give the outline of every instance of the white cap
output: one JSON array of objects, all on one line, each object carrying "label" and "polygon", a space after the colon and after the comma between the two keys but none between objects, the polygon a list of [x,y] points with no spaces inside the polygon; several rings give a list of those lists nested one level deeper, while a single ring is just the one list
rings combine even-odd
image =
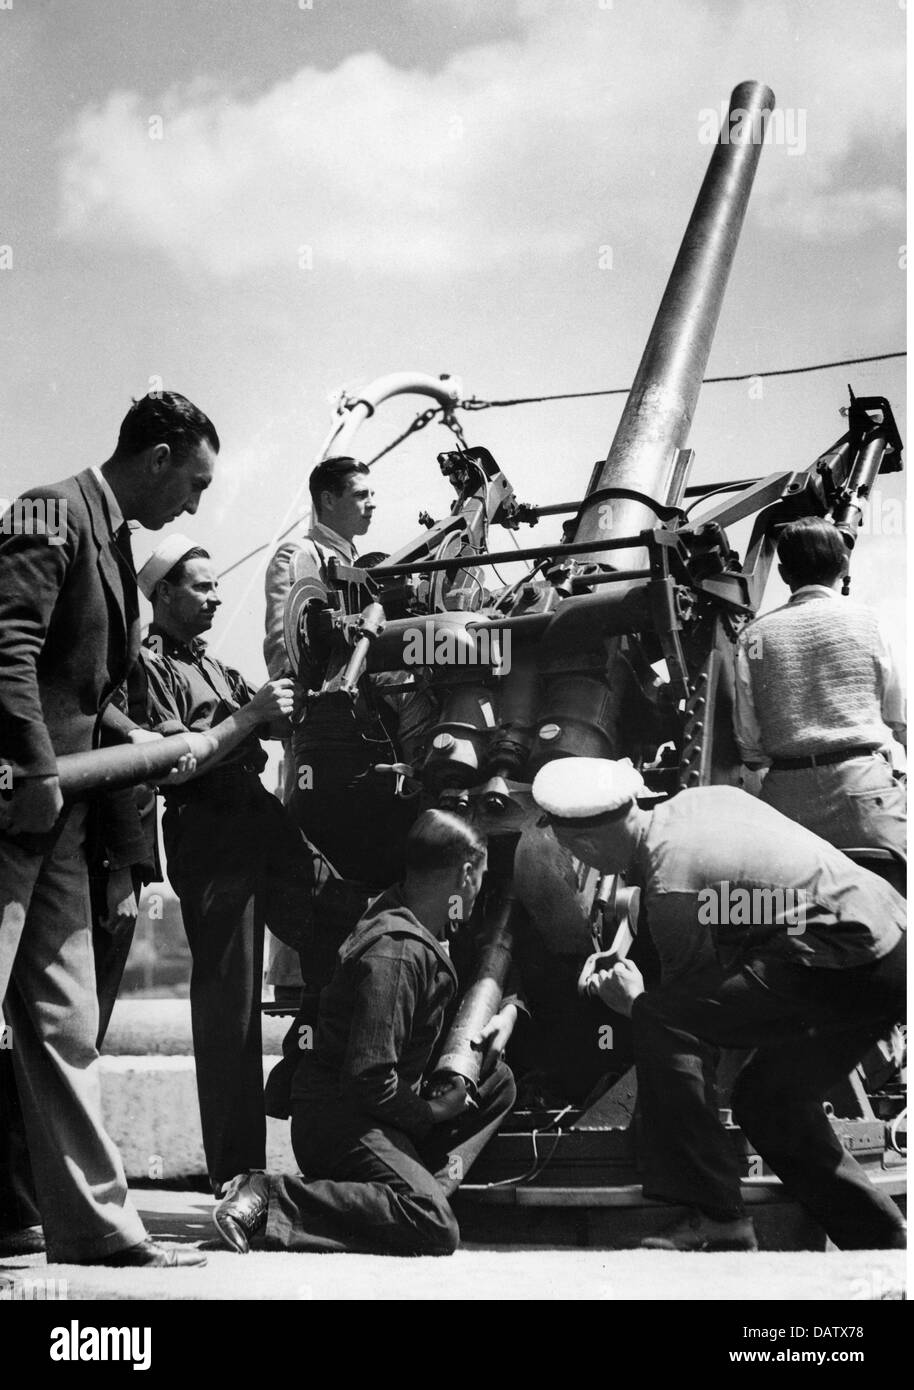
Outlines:
[{"label": "white cap", "polygon": [[137,577],[138,586],[147,599],[151,599],[156,585],[191,549],[195,548],[196,543],[185,536],[178,534],[171,534],[161,541],[139,571]]},{"label": "white cap", "polygon": [[537,774],[532,785],[532,795],[537,804],[549,814],[564,819],[583,819],[615,812],[634,800],[644,789],[644,780],[629,759],[613,760],[584,757],[568,757],[554,760],[543,766]]}]

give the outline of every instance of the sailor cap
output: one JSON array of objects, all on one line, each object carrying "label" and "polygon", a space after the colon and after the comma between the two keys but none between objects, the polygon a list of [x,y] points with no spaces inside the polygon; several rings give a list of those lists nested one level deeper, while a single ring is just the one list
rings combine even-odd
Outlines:
[{"label": "sailor cap", "polygon": [[195,548],[195,542],[181,534],[171,534],[161,541],[138,572],[137,579],[138,586],[147,599],[151,599],[157,583],[167,575],[171,570],[190,550]]},{"label": "sailor cap", "polygon": [[613,760],[585,757],[566,757],[549,762],[539,770],[532,784],[532,795],[535,802],[552,817],[562,820],[584,821],[617,812],[636,799],[644,789],[644,780],[629,759]]}]

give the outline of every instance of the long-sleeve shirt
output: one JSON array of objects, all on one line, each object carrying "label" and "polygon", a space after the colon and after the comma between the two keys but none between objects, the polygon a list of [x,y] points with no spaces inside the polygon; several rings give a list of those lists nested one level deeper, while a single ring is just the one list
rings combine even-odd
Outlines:
[{"label": "long-sleeve shirt", "polygon": [[898,942],[906,924],[904,901],[886,882],[852,862],[844,853],[757,799],[734,787],[714,786],[683,791],[652,811],[634,856],[630,880],[642,886],[651,936],[660,957],[664,985],[698,975],[719,963],[732,969],[760,955],[811,968],[838,969],[863,965],[887,955]]},{"label": "long-sleeve shirt", "polygon": [[[239,672],[207,654],[205,643],[196,638],[189,646],[174,639],[153,623],[145,640],[142,657],[147,683],[147,709],[149,725],[155,732],[176,733],[183,731],[205,732],[219,724],[250,702],[254,692]],[[242,765],[258,772],[266,765],[266,756],[255,731],[250,734],[220,761],[222,767]]]},{"label": "long-sleeve shirt", "polygon": [[740,634],[735,663],[735,735],[745,763],[766,766],[776,757],[824,753],[841,746],[883,746],[893,735],[905,741],[905,704],[899,674],[887,636],[876,613],[843,599],[828,586],[810,585],[796,590],[786,605],[760,617]]},{"label": "long-sleeve shirt", "polygon": [[399,1129],[418,1140],[433,1126],[431,1106],[420,1095],[421,1083],[443,1028],[447,1009],[457,990],[457,976],[445,948],[404,905],[400,891],[394,888],[376,900],[340,949],[336,971],[321,995],[318,1024],[313,1051],[303,1055],[293,1083],[292,1098],[314,1106],[328,1132],[342,1126],[355,1129],[383,1125]]},{"label": "long-sleeve shirt", "polygon": [[284,613],[286,600],[294,582],[304,577],[325,578],[327,556],[331,554],[350,566],[356,562],[356,552],[353,544],[319,521],[315,521],[303,538],[290,540],[277,548],[269,562],[265,578],[266,616],[265,620],[264,657],[270,679],[292,674],[284,639]]}]

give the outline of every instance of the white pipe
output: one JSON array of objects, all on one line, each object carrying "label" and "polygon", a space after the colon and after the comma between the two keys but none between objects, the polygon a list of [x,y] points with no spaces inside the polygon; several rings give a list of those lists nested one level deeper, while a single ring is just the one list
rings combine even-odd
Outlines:
[{"label": "white pipe", "polygon": [[[339,420],[333,427],[315,461],[319,463],[326,458],[346,453],[357,430],[383,401],[397,395],[410,393],[432,397],[446,409],[454,407],[461,399],[462,387],[460,379],[446,375],[439,377],[417,372],[391,373],[370,383],[357,399],[338,407]],[[210,650],[215,655],[220,651],[239,614],[247,603],[253,588],[260,580],[279,541],[295,514],[308,484],[305,478],[299,486],[268,544],[257,559],[241,596]]]},{"label": "white pipe", "polygon": [[416,394],[431,397],[447,410],[457,405],[462,395],[462,385],[459,379],[449,376],[435,377],[419,372],[401,372],[386,375],[373,381],[357,398],[339,407],[340,420],[332,428],[317,461],[336,455],[345,455],[351,446],[351,441],[361,426],[382,402],[399,394]]}]

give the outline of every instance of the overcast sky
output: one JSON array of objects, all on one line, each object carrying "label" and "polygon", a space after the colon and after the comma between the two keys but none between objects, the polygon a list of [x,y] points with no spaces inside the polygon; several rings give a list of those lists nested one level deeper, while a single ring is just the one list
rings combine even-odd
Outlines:
[{"label": "overcast sky", "polygon": [[[65,476],[108,456],[129,400],[158,384],[184,392],[212,416],[224,443],[216,481],[196,517],[176,524],[225,565],[274,532],[329,428],[332,392],[404,368],[461,376],[465,393],[486,399],[627,385],[631,379],[709,157],[708,118],[741,79],[762,79],[775,89],[784,139],[765,146],[708,373],[749,372],[901,349],[904,345],[904,8],[895,0],[424,0],[64,0],[8,0],[0,10],[3,189],[3,416],[1,495]],[[898,361],[781,380],[704,388],[693,427],[697,481],[806,466],[841,433],[846,389],[890,396],[904,435],[904,364]],[[469,440],[490,447],[522,499],[543,502],[581,493],[595,459],[606,454],[623,402],[615,398],[493,411],[463,418]],[[415,534],[420,507],[442,515],[452,499],[434,460],[449,437],[435,426],[378,466],[373,548],[394,550]],[[855,594],[882,605],[902,646],[904,541],[899,529],[901,482],[881,482],[874,523],[855,560]],[[224,654],[261,679],[262,584],[251,563],[224,582]],[[368,456],[401,430],[423,402],[402,401],[381,410],[358,442]],[[133,546],[141,563],[154,541],[142,532]],[[521,539],[546,540],[558,530],[544,525]]]}]

